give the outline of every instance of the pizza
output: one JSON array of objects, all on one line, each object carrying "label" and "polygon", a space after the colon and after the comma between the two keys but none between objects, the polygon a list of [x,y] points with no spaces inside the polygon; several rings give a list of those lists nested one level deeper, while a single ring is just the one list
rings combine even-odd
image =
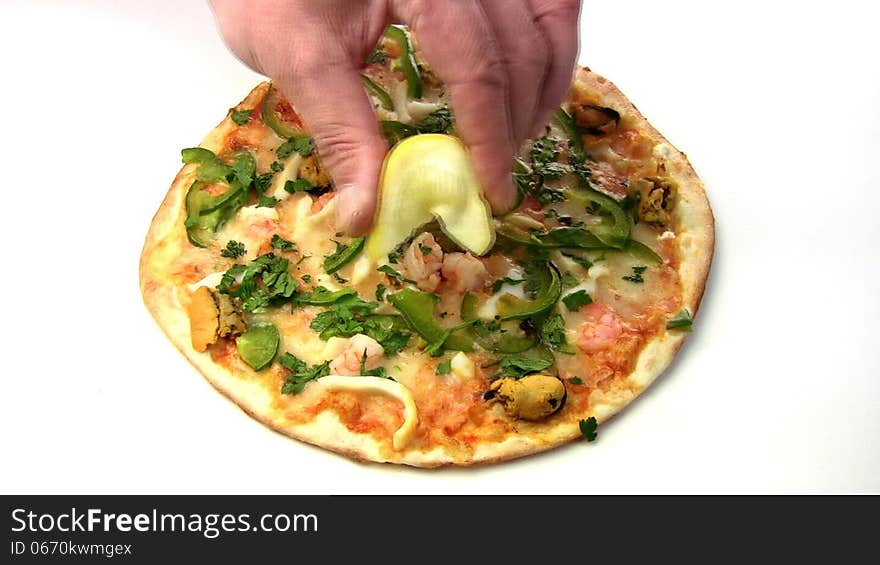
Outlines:
[{"label": "pizza", "polygon": [[[430,467],[496,462],[547,450],[574,440],[593,441],[601,425],[645,390],[670,363],[692,326],[712,261],[715,225],[704,187],[686,158],[657,132],[611,82],[586,68],[576,69],[568,98],[539,137],[527,141],[515,159],[513,177],[521,198],[514,211],[493,218],[481,197],[456,189],[468,181],[450,181],[445,189],[417,188],[437,176],[407,165],[430,156],[434,165],[467,173],[466,151],[455,137],[455,118],[443,85],[420,55],[414,38],[402,27],[391,26],[364,67],[363,81],[391,150],[382,175],[403,175],[394,193],[383,180],[376,226],[366,237],[351,237],[337,231],[335,187],[299,114],[272,82],[259,83],[197,146],[182,150],[183,165],[149,227],[139,267],[144,303],[165,334],[214,387],[267,426],[293,438],[362,460]],[[466,208],[473,219],[456,222]]]}]

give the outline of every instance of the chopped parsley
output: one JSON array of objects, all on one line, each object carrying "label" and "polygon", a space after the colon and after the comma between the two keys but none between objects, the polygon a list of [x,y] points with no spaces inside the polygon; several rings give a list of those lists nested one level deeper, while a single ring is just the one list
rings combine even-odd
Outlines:
[{"label": "chopped parsley", "polygon": [[429,114],[418,123],[417,127],[418,131],[423,134],[428,133],[448,133],[452,125],[453,119],[452,114],[449,108],[445,107],[437,110]]},{"label": "chopped parsley", "polygon": [[208,182],[224,182],[228,184],[237,182],[243,187],[248,187],[252,182],[256,167],[256,161],[250,153],[237,154],[232,164],[226,163],[211,151],[200,147],[182,149],[182,162],[189,164],[197,163],[199,166],[196,172],[196,178],[201,181]]},{"label": "chopped parsley", "polygon": [[300,277],[301,279],[302,280],[307,283],[310,283],[312,279],[311,275],[307,274],[305,274]]},{"label": "chopped parsley", "polygon": [[289,180],[285,181],[284,190],[291,194],[299,192],[304,192],[310,190],[314,188],[312,184],[309,180],[302,178],[294,180]]},{"label": "chopped parsley", "polygon": [[450,373],[452,369],[451,366],[451,359],[442,362],[437,365],[436,370],[436,375],[445,375]]},{"label": "chopped parsley", "polygon": [[567,379],[571,384],[578,385],[583,385],[584,381],[579,377],[575,376]]},{"label": "chopped parsley", "polygon": [[259,200],[256,207],[265,207],[274,208],[278,204],[279,200],[273,197],[264,195],[260,195]]},{"label": "chopped parsley", "polygon": [[395,329],[393,324],[389,324],[380,316],[374,316],[366,319],[364,326],[364,333],[378,342],[382,345],[385,355],[390,356],[397,354],[408,344],[411,334],[407,332]]},{"label": "chopped parsley", "polygon": [[388,55],[380,48],[378,48],[370,54],[366,60],[367,65],[373,64],[377,64],[384,65],[388,59]]},{"label": "chopped parsley", "polygon": [[351,288],[345,288],[334,291],[332,291],[323,286],[319,286],[312,291],[304,293],[299,293],[296,300],[298,304],[319,305],[326,306],[334,303],[347,296],[357,296],[357,292]]},{"label": "chopped parsley", "polygon": [[385,274],[394,281],[399,284],[405,282],[411,283],[415,284],[415,281],[406,278],[400,273],[395,270],[389,265],[382,265],[376,270]]},{"label": "chopped parsley", "polygon": [[586,419],[579,420],[579,429],[584,438],[589,442],[595,441],[597,438],[597,431],[598,425],[595,417],[590,417]]},{"label": "chopped parsley", "polygon": [[336,245],[336,250],[329,255],[325,256],[323,264],[324,270],[329,274],[333,274],[356,257],[361,251],[366,240],[365,236],[353,239],[349,244],[342,244],[338,242],[334,242]]},{"label": "chopped parsley", "polygon": [[289,261],[270,253],[256,258],[248,265],[237,264],[231,267],[223,276],[217,288],[219,292],[242,299],[242,308],[247,312],[256,313],[265,312],[269,306],[291,301],[298,285],[289,271]]},{"label": "chopped parsley", "polygon": [[547,317],[541,325],[539,336],[540,342],[552,349],[561,353],[571,354],[575,353],[574,349],[567,341],[565,331],[565,323],[563,317],[559,314],[555,314]]},{"label": "chopped parsley", "polygon": [[283,166],[280,162],[276,161],[273,161],[270,166],[270,170],[273,172],[280,172],[283,170]]},{"label": "chopped parsley", "polygon": [[364,349],[360,364],[359,371],[360,376],[374,376],[382,378],[389,378],[384,367],[380,366],[370,370],[366,369],[367,350]]},{"label": "chopped parsley", "polygon": [[639,219],[638,210],[641,199],[641,193],[639,190],[635,190],[630,193],[622,200],[619,203],[623,210],[628,213],[634,224],[639,224]]},{"label": "chopped parsley", "polygon": [[633,275],[623,276],[622,279],[633,283],[639,283],[639,284],[644,282],[643,274],[647,268],[646,266],[636,266],[632,267]]},{"label": "chopped parsley", "polygon": [[583,257],[576,255],[563,251],[562,255],[573,260],[576,263],[585,269],[590,269],[594,264],[589,260]]},{"label": "chopped parsley", "polygon": [[569,167],[556,161],[559,154],[559,140],[545,135],[534,141],[530,151],[531,169],[526,169],[514,175],[517,184],[522,192],[538,199],[541,204],[547,204],[564,200],[565,196],[561,191],[545,186],[545,180],[557,180],[569,172]]},{"label": "chopped parsley", "polygon": [[563,297],[562,300],[566,307],[570,311],[576,311],[592,302],[591,296],[584,290],[580,290],[569,294]]},{"label": "chopped parsley", "polygon": [[686,309],[684,309],[673,318],[668,321],[666,328],[669,329],[676,329],[687,332],[692,332],[692,325],[693,321],[690,312]]},{"label": "chopped parsley", "polygon": [[303,390],[308,382],[328,375],[330,371],[329,366],[329,361],[310,367],[303,361],[289,353],[285,353],[279,360],[280,365],[292,372],[285,376],[285,381],[280,392],[284,394],[298,394]]},{"label": "chopped parsley", "polygon": [[493,294],[497,294],[505,284],[514,285],[518,285],[524,282],[524,279],[515,279],[508,277],[504,277],[493,282],[492,289]]},{"label": "chopped parsley", "polygon": [[517,379],[521,378],[528,374],[540,371],[549,367],[554,363],[550,360],[528,357],[521,355],[506,355],[500,360],[501,376],[510,377]]},{"label": "chopped parsley", "polygon": [[263,174],[257,175],[254,179],[254,183],[256,191],[261,194],[265,192],[271,185],[272,180],[275,174],[274,172],[268,172]]},{"label": "chopped parsley", "polygon": [[292,137],[286,141],[276,149],[276,154],[279,159],[286,159],[295,151],[304,157],[308,156],[313,152],[314,148],[312,137]]},{"label": "chopped parsley", "polygon": [[238,125],[243,125],[247,123],[250,119],[251,113],[252,115],[252,110],[240,110],[232,112],[231,119]]},{"label": "chopped parsley", "polygon": [[558,144],[560,140],[545,135],[537,139],[533,142],[530,154],[533,167],[540,166],[555,162],[559,152]]},{"label": "chopped parsley", "polygon": [[385,293],[386,293],[387,289],[384,284],[380,283],[379,283],[376,288],[375,295],[377,301],[383,301]]},{"label": "chopped parsley", "polygon": [[277,234],[273,234],[273,236],[270,243],[273,248],[282,251],[291,251],[296,249],[295,244],[291,241],[287,240],[283,238]]},{"label": "chopped parsley", "polygon": [[421,253],[425,256],[429,255],[433,252],[432,248],[421,243],[418,244]]},{"label": "chopped parsley", "polygon": [[542,165],[538,172],[545,180],[557,180],[567,173],[568,169],[563,164],[556,162],[550,162]]},{"label": "chopped parsley", "polygon": [[546,256],[536,255],[528,259],[528,262],[524,263],[525,278],[524,290],[529,296],[534,298],[542,289],[546,283],[546,275],[549,269],[546,265]]},{"label": "chopped parsley", "polygon": [[227,258],[236,259],[245,255],[246,253],[246,249],[245,244],[234,240],[229,240],[225,248],[221,250],[221,256]]},{"label": "chopped parsley", "polygon": [[378,305],[376,302],[367,302],[361,299],[356,295],[349,294],[341,297],[329,306],[328,310],[320,313],[314,318],[310,326],[314,331],[318,332],[321,339],[326,340],[332,337],[350,337],[359,333],[367,335],[382,345],[386,355],[395,355],[408,344],[411,334],[395,329],[392,317],[384,316],[374,316],[373,314]]},{"label": "chopped parsley", "polygon": [[236,156],[232,166],[232,174],[227,176],[227,181],[237,180],[243,187],[249,187],[253,180],[256,167],[256,162],[253,156],[249,153],[244,153]]},{"label": "chopped parsley", "polygon": [[367,302],[354,295],[348,295],[331,305],[329,309],[316,315],[310,325],[311,329],[319,333],[319,336],[323,341],[335,336],[344,337],[350,337],[358,333],[364,333],[364,326],[365,318],[375,310],[377,304],[373,302]]},{"label": "chopped parsley", "polygon": [[573,173],[577,176],[581,187],[590,187],[590,179],[592,172],[590,168],[584,165],[586,157],[583,153],[578,152],[576,153],[571,153],[569,157],[569,164]]},{"label": "chopped parsley", "polygon": [[567,287],[571,287],[578,286],[579,282],[576,277],[575,277],[569,272],[567,272],[562,275],[561,280],[562,284]]}]

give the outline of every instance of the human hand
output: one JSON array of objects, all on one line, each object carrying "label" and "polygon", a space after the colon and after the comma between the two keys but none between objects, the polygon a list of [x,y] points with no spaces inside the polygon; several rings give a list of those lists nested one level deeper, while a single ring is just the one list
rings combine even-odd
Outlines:
[{"label": "human hand", "polygon": [[322,162],[334,180],[339,199],[338,226],[352,235],[367,231],[374,217],[378,177],[386,150],[373,109],[360,78],[361,68],[389,23],[406,23],[416,36],[424,57],[449,89],[456,120],[456,130],[468,148],[487,198],[496,212],[508,211],[517,196],[511,178],[511,159],[523,141],[544,126],[568,90],[578,47],[577,24],[580,0],[459,0],[442,2],[423,0],[210,0],[226,45],[249,67],[271,78],[295,107],[315,139]]}]

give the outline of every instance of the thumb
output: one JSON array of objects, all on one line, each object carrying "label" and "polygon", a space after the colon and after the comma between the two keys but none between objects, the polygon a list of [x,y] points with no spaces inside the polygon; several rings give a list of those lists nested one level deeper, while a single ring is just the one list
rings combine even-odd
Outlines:
[{"label": "thumb", "polygon": [[377,183],[387,146],[379,130],[375,114],[357,70],[351,64],[329,65],[325,64],[311,69],[300,69],[296,75],[277,79],[276,83],[294,105],[314,139],[322,166],[326,167],[334,183],[338,198],[337,229],[352,235],[359,235],[368,230],[373,220],[377,199]]}]

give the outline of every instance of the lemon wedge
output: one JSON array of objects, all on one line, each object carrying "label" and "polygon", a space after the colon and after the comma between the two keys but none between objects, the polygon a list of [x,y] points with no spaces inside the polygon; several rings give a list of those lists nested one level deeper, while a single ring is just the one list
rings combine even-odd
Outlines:
[{"label": "lemon wedge", "polygon": [[441,228],[457,245],[477,255],[483,255],[491,249],[495,236],[490,207],[483,197],[481,188],[466,148],[458,138],[441,134],[424,134],[407,138],[395,146],[385,158],[379,185],[379,208],[377,218],[366,244],[366,250],[371,259],[379,261],[409,237],[418,228],[436,218]]}]

